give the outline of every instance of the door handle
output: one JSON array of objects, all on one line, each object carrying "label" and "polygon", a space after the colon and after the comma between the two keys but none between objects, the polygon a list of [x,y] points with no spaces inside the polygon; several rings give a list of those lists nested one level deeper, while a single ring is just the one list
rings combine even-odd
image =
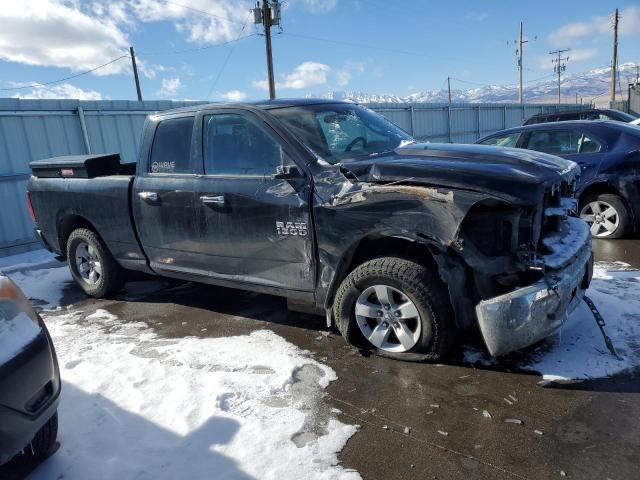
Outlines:
[{"label": "door handle", "polygon": [[200,196],[200,199],[202,203],[207,204],[224,205],[225,203],[225,197],[221,195],[219,196],[211,196],[203,195],[205,196]]},{"label": "door handle", "polygon": [[159,197],[157,193],[156,192],[142,191],[144,192],[139,192],[138,195],[142,200],[149,202],[154,203],[159,201]]}]

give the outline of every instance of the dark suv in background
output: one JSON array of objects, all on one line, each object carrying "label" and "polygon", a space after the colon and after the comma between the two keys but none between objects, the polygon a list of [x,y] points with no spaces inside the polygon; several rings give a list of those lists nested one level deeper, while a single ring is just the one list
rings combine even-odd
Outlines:
[{"label": "dark suv in background", "polygon": [[577,185],[580,217],[590,224],[592,236],[599,238],[620,238],[637,226],[640,215],[640,127],[613,121],[567,121],[565,122],[543,123],[507,129],[479,139],[476,143],[495,146],[521,148],[552,154],[574,161],[580,165],[582,172]]},{"label": "dark suv in background", "polygon": [[612,109],[590,109],[583,109],[536,114],[524,120],[523,125],[531,125],[541,123],[578,120],[613,120],[627,123],[637,119],[634,116],[624,112]]}]

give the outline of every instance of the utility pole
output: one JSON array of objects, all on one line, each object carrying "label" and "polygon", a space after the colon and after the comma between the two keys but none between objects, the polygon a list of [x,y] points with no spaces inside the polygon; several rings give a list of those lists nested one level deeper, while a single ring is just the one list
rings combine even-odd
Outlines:
[{"label": "utility pole", "polygon": [[616,9],[614,13],[613,20],[613,51],[612,62],[611,77],[610,100],[615,101],[616,90],[615,89],[616,78],[617,62],[618,31],[619,15],[618,9]]},{"label": "utility pole", "polygon": [[520,25],[519,40],[517,54],[518,58],[517,63],[519,75],[519,103],[522,104],[524,103],[523,94],[523,49],[524,43],[527,43],[527,41],[523,39],[523,23],[521,20]]},{"label": "utility pole", "polygon": [[557,50],[548,53],[551,55],[557,55],[557,58],[551,59],[554,66],[554,73],[557,73],[557,82],[558,104],[562,103],[561,102],[561,73],[566,70],[566,63],[563,63],[569,60],[568,56],[564,58],[561,55],[566,52],[570,51],[569,47],[568,49]]},{"label": "utility pole", "polygon": [[273,66],[271,38],[271,27],[280,24],[281,9],[278,0],[274,0],[271,6],[268,0],[262,0],[262,7],[258,2],[253,10],[254,16],[254,24],[263,24],[264,30],[268,77],[270,99],[276,99],[275,84]]},{"label": "utility pole", "polygon": [[448,75],[447,79],[448,89],[448,96],[449,104],[453,103],[452,102],[451,89],[450,78]]},{"label": "utility pole", "polygon": [[133,70],[135,83],[136,87],[138,101],[142,101],[142,98],[140,84],[139,79],[136,62],[134,50],[132,46],[130,46],[130,55],[132,63]]}]

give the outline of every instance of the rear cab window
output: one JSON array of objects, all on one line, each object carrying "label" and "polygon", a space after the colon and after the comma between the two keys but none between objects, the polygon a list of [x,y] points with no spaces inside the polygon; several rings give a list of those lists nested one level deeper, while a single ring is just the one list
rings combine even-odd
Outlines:
[{"label": "rear cab window", "polygon": [[148,170],[151,174],[189,174],[194,173],[191,161],[191,146],[194,123],[194,116],[173,118],[160,121],[156,129],[152,146]]}]

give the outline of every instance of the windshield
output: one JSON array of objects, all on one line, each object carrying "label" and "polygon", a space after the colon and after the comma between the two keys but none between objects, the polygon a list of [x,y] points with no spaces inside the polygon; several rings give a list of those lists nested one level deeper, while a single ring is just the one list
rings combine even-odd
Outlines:
[{"label": "windshield", "polygon": [[322,104],[291,107],[270,110],[271,113],[285,123],[292,131],[308,148],[328,162],[334,164],[346,159],[360,157],[392,150],[403,144],[409,143],[413,141],[411,136],[381,116],[370,110],[354,104]]}]

